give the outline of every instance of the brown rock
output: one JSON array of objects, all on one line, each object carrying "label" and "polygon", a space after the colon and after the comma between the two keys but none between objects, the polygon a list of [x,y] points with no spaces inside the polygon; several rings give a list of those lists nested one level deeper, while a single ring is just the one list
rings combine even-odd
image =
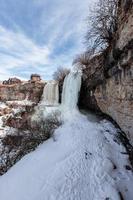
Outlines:
[{"label": "brown rock", "polygon": [[41,79],[40,75],[36,74],[32,74],[31,76],[31,80],[29,81],[34,82],[41,81]]},{"label": "brown rock", "polygon": [[6,85],[18,84],[21,83],[21,80],[17,78],[10,78],[7,80],[3,81],[3,84]]},{"label": "brown rock", "polygon": [[10,114],[12,111],[12,109],[8,107],[4,107],[6,108],[0,108],[0,116],[7,115],[5,114]]},{"label": "brown rock", "polygon": [[13,101],[18,100],[20,101],[26,99],[26,98],[31,101],[37,103],[39,102],[43,92],[43,90],[45,83],[41,82],[23,82],[25,83],[21,83],[13,85],[0,85],[0,101]]},{"label": "brown rock", "polygon": [[12,115],[8,118],[6,119],[4,125],[15,128],[20,129],[26,130],[30,127],[30,123],[31,115],[32,112],[23,111],[23,112],[18,113],[20,114],[16,113],[18,114],[12,116]]}]

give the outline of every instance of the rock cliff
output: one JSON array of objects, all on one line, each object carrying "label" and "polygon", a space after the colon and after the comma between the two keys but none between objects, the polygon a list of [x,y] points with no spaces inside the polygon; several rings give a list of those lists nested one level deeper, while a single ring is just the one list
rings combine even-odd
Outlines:
[{"label": "rock cliff", "polygon": [[90,63],[84,71],[82,89],[80,99],[80,103],[79,101],[80,106],[84,106],[87,108],[92,109],[96,111],[101,111],[109,116],[117,122],[121,129],[125,132],[129,139],[133,145],[133,4],[132,0],[119,0],[118,21],[118,29],[115,35],[113,43],[109,49],[106,56],[105,60],[103,62],[103,55],[98,55],[93,58]]},{"label": "rock cliff", "polygon": [[28,81],[30,82],[24,82],[16,84],[10,85],[0,85],[0,101],[16,101],[16,100],[20,101],[26,99],[36,103],[38,103],[42,95],[44,86],[44,83],[39,81],[40,82],[32,82]]}]

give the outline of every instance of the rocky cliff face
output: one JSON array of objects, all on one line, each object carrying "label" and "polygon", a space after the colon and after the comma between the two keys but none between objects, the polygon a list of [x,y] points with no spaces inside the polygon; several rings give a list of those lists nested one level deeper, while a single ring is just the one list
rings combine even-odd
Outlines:
[{"label": "rocky cliff face", "polygon": [[132,38],[133,40],[133,1],[131,0],[119,0],[119,4],[118,17],[118,28],[116,42],[116,46],[120,49],[122,50],[129,42]]},{"label": "rocky cliff face", "polygon": [[43,82],[23,82],[25,83],[20,83],[12,85],[0,85],[0,101],[13,101],[18,100],[20,101],[26,99],[36,103],[38,103],[41,97],[43,92],[44,84]]},{"label": "rocky cliff face", "polygon": [[87,67],[87,68],[84,72],[82,90],[80,100],[80,105],[98,111],[100,110],[114,119],[121,128],[127,135],[133,145],[133,4],[132,0],[119,0],[118,22],[119,26],[116,35],[114,43],[107,54],[105,62],[101,62],[100,56],[96,56],[93,60],[94,60],[93,65]]}]

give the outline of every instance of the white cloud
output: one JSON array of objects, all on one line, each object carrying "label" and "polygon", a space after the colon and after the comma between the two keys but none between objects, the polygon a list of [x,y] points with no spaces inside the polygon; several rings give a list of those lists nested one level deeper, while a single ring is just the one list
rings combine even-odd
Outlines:
[{"label": "white cloud", "polygon": [[[86,31],[86,24],[85,20],[88,14],[89,7],[89,3],[88,0],[84,0],[83,2],[76,0],[69,1],[63,0],[55,0],[51,2],[51,6],[50,11],[49,9],[47,14],[47,12],[43,14],[41,24],[41,31],[44,35],[45,36],[46,35],[48,39],[48,44],[53,47],[57,44],[62,44],[70,38],[72,38],[78,43],[79,41],[81,45],[81,39]],[[44,1],[45,0],[41,0],[39,1],[43,3],[42,4],[41,6],[45,6]],[[46,15],[48,15],[47,19]]]},{"label": "white cloud", "polygon": [[[17,33],[10,31],[1,26],[0,27],[0,79],[4,79],[5,77],[4,73],[5,74],[10,75],[11,68],[13,70],[15,70],[15,68],[23,67],[24,70],[29,67],[36,68],[41,65],[48,65],[50,61],[49,60],[50,51],[46,46],[42,47],[41,47],[34,43],[31,39],[27,37],[23,34],[19,32]],[[3,69],[4,67],[4,71]]]},{"label": "white cloud", "polygon": [[[36,38],[29,37],[25,35],[26,30],[21,29],[16,22],[16,26],[17,28],[15,32],[14,28],[12,31],[8,29],[1,25],[0,28],[0,80],[8,77],[13,75],[18,76],[22,76],[24,79],[26,72],[29,76],[31,72],[36,72],[40,73],[45,78],[51,78],[53,73],[59,65],[69,66],[70,68],[73,57],[78,54],[84,50],[83,40],[86,29],[86,24],[85,20],[88,14],[89,6],[89,0],[84,0],[83,2],[76,0],[69,1],[63,0],[33,0],[34,6],[39,7],[44,9],[39,20],[39,23],[37,28],[33,30],[34,32],[34,37],[40,36],[42,38]],[[36,39],[40,39],[44,39],[45,43],[40,46]],[[24,70],[24,74],[19,73],[19,69]],[[69,44],[69,41],[73,41],[73,45]],[[66,45],[67,46],[65,50],[62,48]],[[58,53],[55,52],[57,49]]]},{"label": "white cloud", "polygon": [[[4,64],[5,67],[8,68],[16,67],[22,65],[25,67],[24,63],[25,64],[46,64],[48,63],[48,56],[50,52],[48,48],[44,46],[45,47],[41,47],[35,44],[31,39],[27,37],[23,34],[18,32],[18,33],[13,32],[0,26],[0,51],[1,61],[2,61],[0,64]],[[3,56],[2,53],[2,52],[4,52]],[[42,62],[43,59],[43,63]]]}]

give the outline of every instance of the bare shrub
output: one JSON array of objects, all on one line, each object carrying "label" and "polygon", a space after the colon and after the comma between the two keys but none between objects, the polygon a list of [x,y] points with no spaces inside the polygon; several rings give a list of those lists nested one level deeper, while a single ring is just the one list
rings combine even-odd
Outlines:
[{"label": "bare shrub", "polygon": [[60,119],[60,112],[56,111],[51,113],[46,117],[41,117],[38,121],[34,121],[32,125],[31,124],[30,132],[35,135],[37,135],[38,138],[43,141],[51,137],[52,135],[53,137],[54,130],[59,127],[62,123]]},{"label": "bare shrub", "polygon": [[57,81],[61,81],[64,80],[65,76],[69,74],[70,70],[66,68],[62,67],[58,67],[56,71],[55,71],[53,75],[53,79]]},{"label": "bare shrub", "polygon": [[91,58],[92,54],[91,52],[84,52],[84,53],[77,55],[74,59],[72,64],[76,66],[77,68],[82,70],[87,67],[88,64]]}]

